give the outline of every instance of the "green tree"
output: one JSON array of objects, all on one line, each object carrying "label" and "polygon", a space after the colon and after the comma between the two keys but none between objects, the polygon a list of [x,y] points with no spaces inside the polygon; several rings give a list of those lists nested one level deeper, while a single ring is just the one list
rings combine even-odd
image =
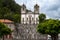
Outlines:
[{"label": "green tree", "polygon": [[8,8],[6,7],[4,7],[0,9],[1,10],[0,13],[0,17],[1,15],[0,19],[1,18],[5,19],[6,17],[5,18],[6,14],[8,14],[10,12]]},{"label": "green tree", "polygon": [[[21,6],[16,3],[15,0],[0,0],[0,19],[7,19],[11,20],[15,22],[18,22],[19,20],[19,23],[21,18],[20,17],[21,11],[20,13],[21,9],[20,11],[21,7]],[[17,19],[18,16],[19,19]]]},{"label": "green tree", "polygon": [[0,21],[0,37],[3,37],[3,40],[4,40],[4,35],[7,35],[12,33],[12,30],[2,23]]},{"label": "green tree", "polygon": [[12,14],[13,21],[16,23],[20,23],[20,14],[14,14],[13,16]]},{"label": "green tree", "polygon": [[50,20],[48,20],[44,22],[39,24],[37,28],[37,30],[38,32],[43,34],[47,34],[51,35],[52,40],[58,40],[58,35],[60,32],[60,21],[58,20],[48,19]]},{"label": "green tree", "polygon": [[39,15],[39,23],[43,22],[46,18],[46,15],[42,13]]}]

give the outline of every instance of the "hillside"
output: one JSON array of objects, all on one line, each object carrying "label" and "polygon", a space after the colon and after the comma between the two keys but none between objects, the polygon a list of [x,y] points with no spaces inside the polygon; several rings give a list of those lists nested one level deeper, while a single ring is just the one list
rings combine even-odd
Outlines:
[{"label": "hillside", "polygon": [[0,0],[0,19],[9,19],[14,21],[17,22],[17,20],[20,21],[19,17],[20,19],[20,15],[21,13],[20,12],[21,6],[17,4],[14,0]]}]

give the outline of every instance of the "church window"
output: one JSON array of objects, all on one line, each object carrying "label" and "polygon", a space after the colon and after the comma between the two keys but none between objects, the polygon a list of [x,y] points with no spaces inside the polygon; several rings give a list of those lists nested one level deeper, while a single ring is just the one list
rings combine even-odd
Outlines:
[{"label": "church window", "polygon": [[23,9],[24,11],[24,8]]},{"label": "church window", "polygon": [[28,22],[28,17],[27,20]]},{"label": "church window", "polygon": [[24,11],[24,6],[23,9]]},{"label": "church window", "polygon": [[24,19],[23,17],[23,21],[24,23]]},{"label": "church window", "polygon": [[34,18],[31,19],[34,20]]},{"label": "church window", "polygon": [[36,18],[36,23],[38,23],[38,18]]},{"label": "church window", "polygon": [[29,22],[31,25],[31,16],[33,15],[29,15]]}]

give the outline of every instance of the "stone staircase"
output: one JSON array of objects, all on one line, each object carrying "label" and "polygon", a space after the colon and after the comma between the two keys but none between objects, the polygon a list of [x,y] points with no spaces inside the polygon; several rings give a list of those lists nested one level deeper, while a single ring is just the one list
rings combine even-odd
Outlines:
[{"label": "stone staircase", "polygon": [[15,29],[13,40],[47,40],[47,35],[43,35],[38,33],[36,30],[37,24],[33,25],[35,24],[19,24],[18,30],[18,34]]}]

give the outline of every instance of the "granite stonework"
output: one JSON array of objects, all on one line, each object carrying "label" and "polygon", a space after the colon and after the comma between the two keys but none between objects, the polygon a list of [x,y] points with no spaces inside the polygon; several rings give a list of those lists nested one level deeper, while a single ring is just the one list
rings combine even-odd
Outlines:
[{"label": "granite stonework", "polygon": [[14,30],[13,35],[13,39],[16,40],[47,40],[47,35],[45,35],[38,33],[36,29],[37,25],[38,24],[19,24],[19,27],[16,28],[18,28],[17,32],[16,30]]}]

